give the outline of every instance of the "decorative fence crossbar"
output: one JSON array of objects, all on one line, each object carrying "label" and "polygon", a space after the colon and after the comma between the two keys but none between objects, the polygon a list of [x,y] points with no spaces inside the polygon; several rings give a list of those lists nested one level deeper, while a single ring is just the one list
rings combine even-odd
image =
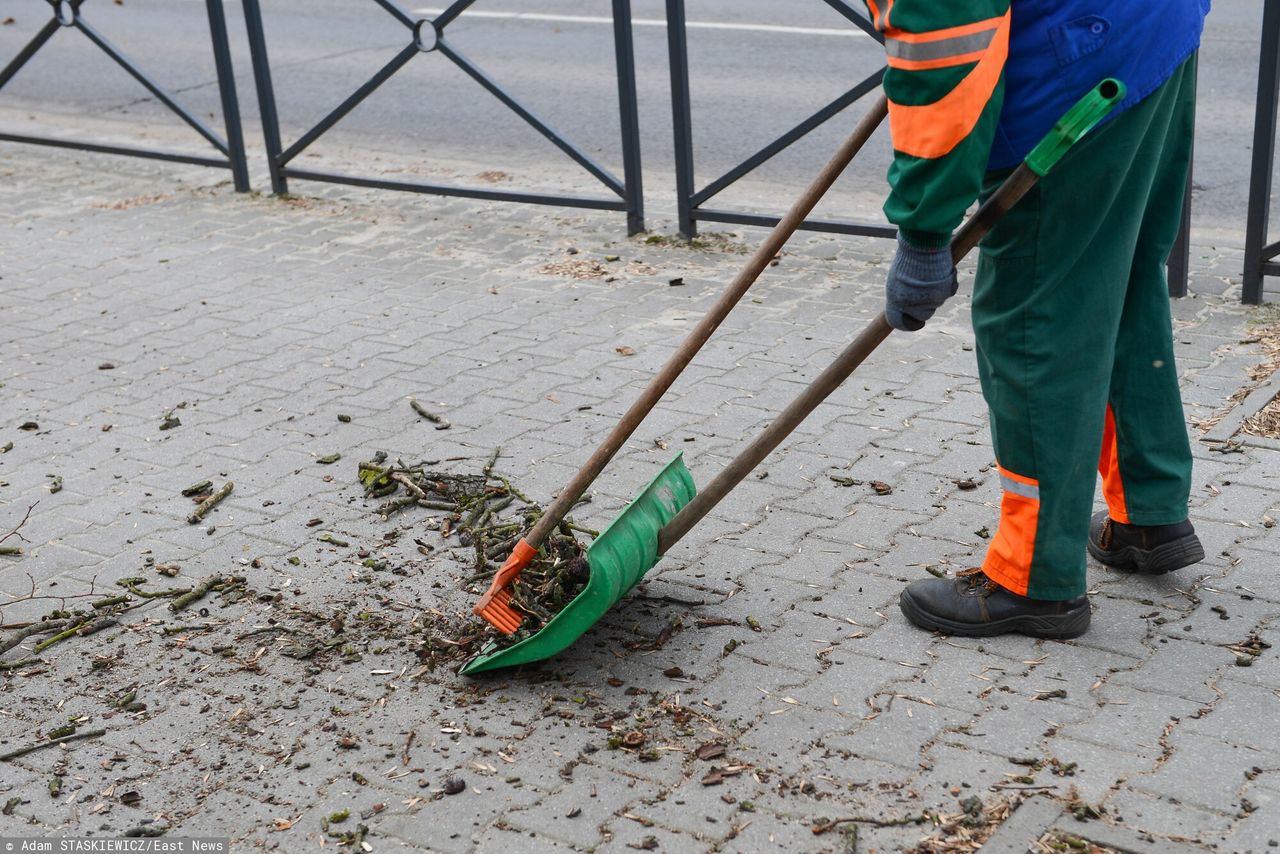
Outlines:
[{"label": "decorative fence crossbar", "polygon": [[[458,0],[433,18],[416,17],[400,9],[392,0],[373,1],[407,29],[408,42],[381,69],[287,148],[282,143],[259,0],[243,0],[274,193],[287,192],[287,179],[295,178],[368,187],[480,199],[625,211],[631,235],[644,230],[639,131],[630,0],[612,0],[614,37],[620,113],[624,179],[620,179],[530,110],[446,38],[446,28],[476,1]],[[417,55],[437,53],[448,59],[612,192],[608,198],[514,191],[500,191],[447,185],[387,180],[291,167],[292,161]]]},{"label": "decorative fence crossbar", "polygon": [[[690,238],[696,235],[698,221],[771,227],[779,221],[779,216],[704,207],[707,202],[866,95],[878,89],[884,74],[883,66],[770,143],[701,189],[696,188],[688,51],[684,0],[666,0],[666,7],[675,146],[676,179],[678,202],[678,227],[682,236]],[[800,227],[807,230],[892,238],[897,232],[890,226],[849,221],[808,219]],[[844,0],[823,1],[852,24],[880,42],[884,39],[867,18]]]},{"label": "decorative fence crossbar", "polygon": [[216,149],[220,157],[198,156],[166,151],[0,132],[0,140],[155,159],[228,169],[232,171],[235,188],[241,192],[249,190],[249,180],[224,12],[221,0],[206,0],[208,20],[225,125],[226,139],[222,138],[143,71],[134,62],[84,19],[81,10],[85,0],[45,0],[52,8],[52,17],[0,72],[0,91],[60,29],[76,29],[138,81],[159,101],[189,125]]}]

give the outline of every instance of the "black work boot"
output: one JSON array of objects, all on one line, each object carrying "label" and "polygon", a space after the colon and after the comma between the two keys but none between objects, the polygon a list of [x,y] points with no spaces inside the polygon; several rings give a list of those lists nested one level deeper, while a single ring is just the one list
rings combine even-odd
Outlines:
[{"label": "black work boot", "polygon": [[1124,524],[1113,521],[1105,510],[1095,514],[1092,519],[1087,549],[1090,555],[1103,564],[1117,569],[1152,575],[1165,574],[1203,560],[1206,553],[1189,520],[1170,525],[1146,526]]},{"label": "black work boot", "polygon": [[922,628],[956,635],[982,637],[1010,633],[1016,633],[1041,638],[1073,638],[1081,635],[1090,627],[1091,609],[1086,595],[1063,601],[1038,600],[1020,596],[1004,589],[984,575],[979,567],[959,572],[955,578],[925,579],[910,584],[900,595],[900,608],[909,621]]}]

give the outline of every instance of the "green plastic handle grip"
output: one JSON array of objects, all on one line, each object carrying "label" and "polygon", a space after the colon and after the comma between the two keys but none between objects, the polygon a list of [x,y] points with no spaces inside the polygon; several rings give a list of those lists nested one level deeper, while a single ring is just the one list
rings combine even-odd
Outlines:
[{"label": "green plastic handle grip", "polygon": [[1032,150],[1025,160],[1026,166],[1041,177],[1046,176],[1067,151],[1103,119],[1126,95],[1126,86],[1119,79],[1107,78],[1102,81],[1077,102],[1055,125],[1051,132]]}]

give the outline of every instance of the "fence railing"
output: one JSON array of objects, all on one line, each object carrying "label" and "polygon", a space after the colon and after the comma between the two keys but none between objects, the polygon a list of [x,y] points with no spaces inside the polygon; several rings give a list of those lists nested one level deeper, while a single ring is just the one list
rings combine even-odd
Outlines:
[{"label": "fence railing", "polygon": [[[406,43],[378,71],[289,145],[283,144],[260,1],[242,0],[273,192],[287,193],[289,178],[484,200],[585,208],[625,212],[629,235],[644,231],[640,136],[630,0],[611,0],[623,177],[617,177],[513,95],[446,37],[447,28],[477,0],[457,0],[432,18],[406,12],[392,0],[370,0],[405,28]],[[415,57],[438,52],[609,190],[609,196],[574,195],[403,181],[294,167],[293,161]],[[231,169],[237,191],[249,189],[248,171],[222,0],[205,0],[225,126],[225,140],[86,21],[81,11],[86,0],[47,0],[53,16],[1,71],[0,91],[61,28],[78,30],[215,148],[219,157],[0,132],[0,140],[133,156]],[[777,214],[709,206],[721,193],[879,87],[885,71],[883,66],[705,186],[696,187],[691,93],[685,0],[665,0],[675,153],[678,230],[684,237],[696,236],[699,221],[770,227],[780,220]],[[1265,4],[1244,278],[1244,302],[1262,302],[1262,276],[1280,274],[1280,242],[1266,244],[1280,84],[1280,4]],[[1182,229],[1169,261],[1170,296],[1186,295],[1189,259],[1190,177]],[[888,224],[829,219],[807,219],[800,228],[814,231],[891,238],[896,230]],[[878,41],[884,41],[865,14],[845,0],[820,0],[851,24]]]},{"label": "fence railing", "polygon": [[[372,0],[405,28],[406,44],[371,77],[287,147],[282,141],[259,0],[243,0],[266,144],[273,192],[285,193],[290,178],[446,196],[619,211],[626,212],[628,233],[634,234],[644,229],[639,129],[630,0],[612,0],[614,47],[617,74],[624,178],[620,179],[514,96],[447,38],[447,28],[476,1],[457,0],[433,18],[410,14],[390,0]],[[485,189],[442,184],[387,180],[376,176],[361,176],[293,167],[291,162],[409,62],[420,55],[436,53],[451,62],[612,192],[606,197]]]},{"label": "fence railing", "polygon": [[[698,221],[771,227],[779,221],[779,215],[707,207],[707,203],[726,189],[841,112],[878,88],[884,73],[883,66],[765,146],[700,189],[696,186],[689,58],[684,0],[666,0],[667,27],[675,146],[675,164],[679,233],[686,238],[696,236]],[[800,227],[807,230],[893,238],[897,231],[888,225],[839,220],[806,219]],[[822,0],[850,23],[881,42],[883,38],[864,15],[844,0]]]},{"label": "fence railing", "polygon": [[154,159],[205,166],[231,169],[236,190],[243,192],[249,190],[249,179],[224,11],[221,0],[205,0],[226,133],[225,140],[143,70],[129,57],[86,20],[82,12],[85,0],[45,0],[51,8],[52,17],[0,72],[0,90],[61,30],[76,30],[131,75],[159,101],[190,126],[220,154],[218,158],[144,148],[104,144],[86,141],[0,132],[0,140]]},{"label": "fence railing", "polygon": [[1243,275],[1243,301],[1248,304],[1261,304],[1264,298],[1264,277],[1280,275],[1280,262],[1275,261],[1280,252],[1280,242],[1268,242],[1271,196],[1273,185],[1277,122],[1277,100],[1280,95],[1280,3],[1272,1],[1263,3],[1263,17],[1246,233]]}]

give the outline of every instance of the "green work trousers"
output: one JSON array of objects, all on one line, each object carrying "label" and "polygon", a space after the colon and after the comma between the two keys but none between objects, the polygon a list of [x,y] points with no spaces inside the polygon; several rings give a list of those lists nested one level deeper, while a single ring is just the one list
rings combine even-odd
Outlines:
[{"label": "green work trousers", "polygon": [[[1195,98],[1195,60],[1192,56],[1161,88],[1084,139],[997,225],[982,243],[972,305],[979,368],[1003,490],[1000,522],[982,567],[986,575],[1006,589],[1032,598],[1058,600],[1080,597],[1086,590],[1086,547],[1098,471],[1111,518],[1135,525],[1171,524],[1187,519],[1192,458],[1174,358],[1165,264],[1178,233],[1191,152]],[[985,193],[992,193],[1009,172],[989,173]]]}]

